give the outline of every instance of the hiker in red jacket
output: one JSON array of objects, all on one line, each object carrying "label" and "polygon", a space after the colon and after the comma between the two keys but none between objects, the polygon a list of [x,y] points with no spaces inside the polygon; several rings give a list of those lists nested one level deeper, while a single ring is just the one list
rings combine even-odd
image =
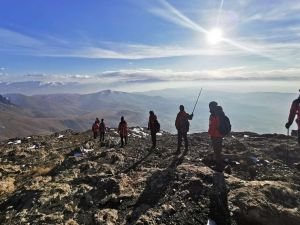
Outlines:
[{"label": "hiker in red jacket", "polygon": [[297,122],[298,128],[298,144],[300,144],[300,95],[298,98],[294,100],[291,106],[289,116],[288,121],[285,126],[288,130],[292,124],[294,120],[296,115],[297,115],[296,124]]},{"label": "hiker in red jacket", "polygon": [[182,144],[182,138],[184,139],[185,147],[185,151],[189,150],[188,149],[188,146],[187,133],[189,130],[189,121],[187,120],[192,120],[193,116],[193,114],[190,115],[184,111],[184,106],[182,105],[180,105],[179,110],[180,108],[180,112],[177,115],[175,122],[175,126],[178,132],[178,142],[177,151],[174,153],[178,154],[180,153],[180,149]]},{"label": "hiker in red jacket", "polygon": [[98,118],[96,118],[96,119],[92,126],[93,136],[94,134],[94,139],[96,139],[98,135],[99,129],[99,124],[100,122]]},{"label": "hiker in red jacket", "polygon": [[101,119],[101,123],[99,124],[100,138],[100,142],[103,142],[104,140],[106,128],[104,121],[104,119]]},{"label": "hiker in red jacket", "polygon": [[213,101],[209,103],[209,107],[211,115],[210,114],[209,121],[209,127],[208,134],[210,135],[211,139],[212,149],[213,147],[216,163],[216,170],[220,172],[224,171],[224,165],[221,153],[222,149],[222,143],[224,135],[221,134],[219,130],[220,124],[220,114],[224,113],[222,109],[222,107],[218,106],[218,102]]},{"label": "hiker in red jacket", "polygon": [[158,125],[157,117],[154,113],[153,111],[149,111],[149,117],[148,126],[148,130],[150,130],[152,142],[152,147],[150,148],[155,149],[156,147],[156,134],[159,130]]},{"label": "hiker in red jacket", "polygon": [[124,119],[123,115],[121,118],[121,120],[118,127],[118,132],[120,136],[121,140],[121,147],[124,147],[124,138],[125,140],[125,145],[127,145],[128,134],[128,130],[127,123]]}]

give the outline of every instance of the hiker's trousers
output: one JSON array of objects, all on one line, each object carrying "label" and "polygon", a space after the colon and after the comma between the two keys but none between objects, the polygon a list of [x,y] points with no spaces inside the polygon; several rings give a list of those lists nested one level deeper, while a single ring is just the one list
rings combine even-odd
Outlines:
[{"label": "hiker's trousers", "polygon": [[187,132],[182,132],[178,130],[178,143],[177,150],[180,150],[180,148],[182,144],[182,137],[184,140],[185,147],[186,151],[188,149],[188,145]]},{"label": "hiker's trousers", "polygon": [[156,132],[152,130],[151,129],[151,133],[152,147],[155,148],[156,146]]},{"label": "hiker's trousers", "polygon": [[223,171],[224,167],[224,163],[223,161],[221,151],[222,153],[222,146],[223,138],[221,137],[211,137],[212,147],[215,155],[216,165],[216,169],[219,171]]}]

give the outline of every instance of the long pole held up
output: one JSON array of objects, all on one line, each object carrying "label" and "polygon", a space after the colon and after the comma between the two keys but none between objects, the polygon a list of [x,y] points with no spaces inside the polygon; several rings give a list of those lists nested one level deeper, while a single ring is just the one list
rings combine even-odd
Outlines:
[{"label": "long pole held up", "polygon": [[197,104],[202,91],[202,88],[201,88],[198,96],[195,104],[193,109],[192,114],[193,114]]}]

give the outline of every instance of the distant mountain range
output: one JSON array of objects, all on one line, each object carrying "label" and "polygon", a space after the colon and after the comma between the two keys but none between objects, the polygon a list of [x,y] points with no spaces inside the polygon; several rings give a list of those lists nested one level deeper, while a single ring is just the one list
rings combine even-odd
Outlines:
[{"label": "distant mountain range", "polygon": [[37,133],[46,133],[58,131],[66,129],[71,129],[80,131],[90,129],[92,124],[96,117],[104,118],[107,126],[112,127],[117,126],[121,116],[124,116],[130,126],[140,125],[145,127],[147,124],[148,114],[149,110],[157,110],[166,115],[173,106],[168,100],[161,97],[157,97],[107,90],[95,93],[82,95],[76,94],[62,94],[40,95],[27,96],[20,94],[6,94],[5,97],[16,106],[7,106],[0,115],[1,124],[0,125],[2,127],[1,134],[2,139],[22,135],[22,136]]},{"label": "distant mountain range", "polygon": [[[98,92],[90,94],[62,94],[34,95],[30,96],[19,94],[4,94],[0,100],[0,137],[1,139],[34,134],[44,134],[69,129],[80,131],[90,129],[92,124],[96,117],[104,118],[108,127],[115,127],[117,126],[121,116],[124,116],[130,126],[146,126],[147,124],[149,110],[154,110],[158,116],[162,129],[171,132],[176,132],[174,125],[174,121],[180,104],[184,104],[188,113],[191,113],[199,90],[195,89],[167,89],[165,90],[154,91],[139,93],[130,93],[108,90]],[[217,101],[222,107],[231,120],[232,126],[234,131],[252,131],[260,133],[286,133],[284,126],[287,119],[291,102],[297,96],[293,94],[281,93],[239,93],[215,92],[203,90],[194,114],[190,132],[206,131],[208,126],[208,103],[213,100]]]}]

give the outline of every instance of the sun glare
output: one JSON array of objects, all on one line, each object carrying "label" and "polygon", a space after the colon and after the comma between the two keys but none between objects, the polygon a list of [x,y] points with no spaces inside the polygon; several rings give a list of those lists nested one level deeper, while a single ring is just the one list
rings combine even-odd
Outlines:
[{"label": "sun glare", "polygon": [[207,35],[207,40],[209,44],[215,45],[221,42],[222,40],[222,38],[223,34],[221,29],[219,28],[214,28],[208,32]]}]

